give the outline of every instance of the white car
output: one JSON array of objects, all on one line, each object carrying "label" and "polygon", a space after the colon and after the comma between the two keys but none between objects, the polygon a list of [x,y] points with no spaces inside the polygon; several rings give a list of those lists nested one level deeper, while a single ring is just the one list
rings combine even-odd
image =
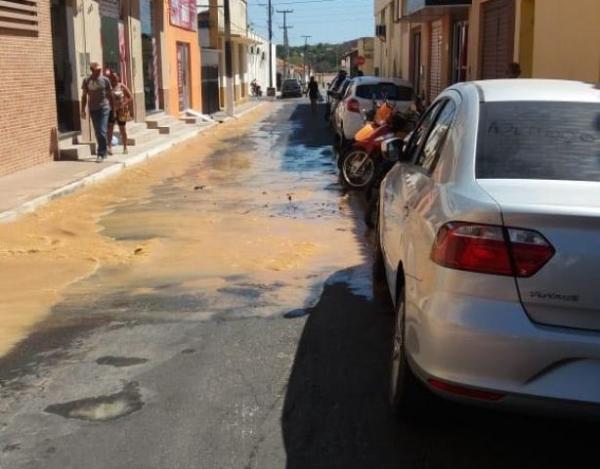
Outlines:
[{"label": "white car", "polygon": [[337,109],[341,104],[344,97],[348,89],[352,82],[352,78],[345,78],[343,82],[339,85],[338,89],[334,91],[329,95],[330,109],[330,122],[335,130],[336,123]]},{"label": "white car", "polygon": [[600,93],[595,85],[570,81],[513,79],[461,83],[445,90],[427,110],[381,186],[377,230],[387,282],[396,308],[394,343],[391,359],[391,400],[395,411],[400,415],[414,412],[423,387],[448,399],[497,407],[600,415],[600,104]]},{"label": "white car", "polygon": [[353,79],[344,96],[342,101],[335,110],[334,123],[341,144],[353,140],[355,135],[364,125],[361,111],[369,111],[373,109],[373,99],[380,100],[387,99],[399,111],[406,111],[413,103],[413,88],[411,83],[402,79],[364,76]]}]

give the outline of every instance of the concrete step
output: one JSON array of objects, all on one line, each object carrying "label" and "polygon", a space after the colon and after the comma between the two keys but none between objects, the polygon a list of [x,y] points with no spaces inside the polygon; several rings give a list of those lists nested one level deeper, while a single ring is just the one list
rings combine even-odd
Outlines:
[{"label": "concrete step", "polygon": [[[133,123],[127,125],[128,146],[129,145],[133,146],[155,140],[161,136],[157,129],[149,129],[145,123]],[[120,131],[116,125],[114,134],[120,139],[121,139]]]},{"label": "concrete step", "polygon": [[95,144],[79,144],[73,143],[69,140],[64,140],[59,142],[59,148],[60,160],[67,160],[74,161],[82,159],[89,158],[95,153]]},{"label": "concrete step", "polygon": [[198,118],[194,116],[185,115],[181,115],[179,118],[180,121],[183,122],[187,124],[196,124],[200,122],[201,120]]},{"label": "concrete step", "polygon": [[178,119],[172,116],[163,113],[150,116],[146,119],[146,124],[149,129],[157,129],[160,134],[172,134],[178,127],[186,125]]}]

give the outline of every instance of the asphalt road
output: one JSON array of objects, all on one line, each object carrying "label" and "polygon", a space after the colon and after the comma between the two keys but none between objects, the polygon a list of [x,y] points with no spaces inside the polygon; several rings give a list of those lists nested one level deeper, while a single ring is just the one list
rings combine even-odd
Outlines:
[{"label": "asphalt road", "polygon": [[[132,295],[127,285],[136,283],[116,270],[102,271],[77,285],[27,340],[0,361],[0,468],[31,468],[142,469],[155,468],[309,469],[324,468],[488,468],[579,467],[579,462],[596,455],[597,425],[489,412],[435,401],[419,422],[397,423],[389,414],[386,400],[392,321],[385,287],[371,275],[371,235],[362,222],[362,200],[354,195],[344,195],[336,182],[329,134],[321,118],[313,119],[305,100],[289,100],[247,134],[229,142],[233,148],[256,148],[256,139],[271,135],[268,154],[255,150],[255,158],[275,158],[279,172],[290,172],[321,191],[326,200],[345,197],[351,210],[333,215],[324,222],[346,227],[349,220],[364,263],[329,272],[316,304],[308,309],[303,303],[277,314],[251,314],[271,287],[230,276],[227,284],[210,297],[180,293],[170,282],[157,284],[151,293]],[[173,208],[185,201],[167,180],[143,204],[162,204]],[[274,207],[274,215],[299,220],[327,215],[314,204],[295,208]],[[104,221],[108,235],[122,234],[123,224],[116,222],[120,214],[129,217],[137,205],[129,201]],[[228,152],[224,149],[202,164],[211,165]],[[124,279],[121,288],[114,288],[114,279]],[[237,203],[219,210],[235,210]],[[213,308],[218,314],[200,314]],[[198,269],[198,279],[207,274]],[[598,464],[593,458],[585,466]]]}]

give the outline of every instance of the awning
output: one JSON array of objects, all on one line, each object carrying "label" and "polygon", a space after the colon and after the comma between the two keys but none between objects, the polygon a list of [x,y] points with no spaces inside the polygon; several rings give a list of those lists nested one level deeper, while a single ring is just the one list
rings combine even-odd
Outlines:
[{"label": "awning", "polygon": [[[258,40],[257,40],[250,38],[250,37],[239,34],[231,34],[231,38],[232,42],[239,44],[246,45],[253,45],[260,44],[263,42]],[[220,36],[223,40],[225,36],[223,32],[220,32]]]},{"label": "awning", "polygon": [[472,2],[471,0],[406,0],[401,20],[414,22],[429,21],[434,20],[446,14],[470,7]]}]

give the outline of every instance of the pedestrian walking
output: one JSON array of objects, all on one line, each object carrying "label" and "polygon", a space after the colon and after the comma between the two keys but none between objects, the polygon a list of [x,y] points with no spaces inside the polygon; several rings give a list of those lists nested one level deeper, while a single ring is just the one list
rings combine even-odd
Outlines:
[{"label": "pedestrian walking", "polygon": [[128,154],[126,124],[130,117],[130,104],[133,99],[131,92],[122,82],[119,73],[111,72],[110,77],[111,87],[110,98],[111,112],[108,121],[107,138],[108,154],[112,156],[112,140],[115,123],[118,124],[123,147],[123,154]]},{"label": "pedestrian walking", "polygon": [[307,89],[307,94],[310,100],[311,110],[312,114],[316,114],[317,110],[317,102],[320,95],[319,90],[319,86],[314,76],[311,76],[309,82]]},{"label": "pedestrian walking", "polygon": [[107,151],[107,135],[108,121],[111,109],[109,99],[112,87],[109,79],[102,74],[102,68],[97,62],[93,62],[90,66],[91,74],[83,80],[82,88],[81,111],[81,117],[86,119],[86,106],[89,110],[91,119],[94,130],[97,143],[97,148],[96,153],[98,162],[106,157]]}]

